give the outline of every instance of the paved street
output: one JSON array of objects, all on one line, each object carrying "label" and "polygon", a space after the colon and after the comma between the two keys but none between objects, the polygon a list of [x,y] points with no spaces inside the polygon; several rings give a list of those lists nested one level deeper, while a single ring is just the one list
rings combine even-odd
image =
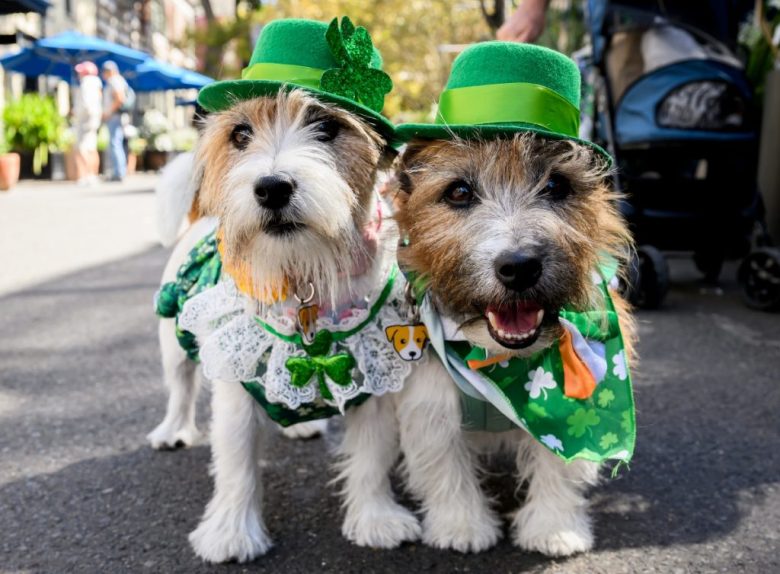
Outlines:
[{"label": "paved street", "polygon": [[[642,363],[635,380],[639,433],[635,462],[615,480],[607,480],[591,494],[598,543],[594,552],[565,561],[517,551],[506,540],[484,554],[465,556],[412,544],[390,552],[353,547],[340,537],[340,511],[323,442],[333,445],[338,428],[328,438],[298,443],[278,437],[272,441],[266,469],[266,520],[277,544],[270,554],[249,565],[206,566],[197,561],[185,537],[195,526],[211,492],[208,446],[173,452],[154,452],[143,439],[161,418],[165,406],[151,300],[168,252],[154,243],[152,179],[140,177],[126,185],[83,190],[64,184],[39,188],[28,183],[0,197],[0,373],[0,572],[200,572],[339,573],[438,572],[504,573],[743,572],[761,574],[780,570],[780,316],[747,311],[739,302],[732,265],[724,275],[724,294],[700,293],[692,265],[675,260],[672,273],[676,282],[663,311],[640,313]],[[505,512],[515,507],[512,481],[492,477],[487,484]],[[200,419],[207,422],[207,397],[202,398]]]}]

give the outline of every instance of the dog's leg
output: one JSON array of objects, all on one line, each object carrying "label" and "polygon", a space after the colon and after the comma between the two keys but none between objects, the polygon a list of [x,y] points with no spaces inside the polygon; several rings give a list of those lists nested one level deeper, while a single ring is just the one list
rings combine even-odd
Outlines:
[{"label": "dog's leg", "polygon": [[430,356],[427,363],[416,367],[399,397],[397,404],[401,443],[410,490],[421,500],[424,513],[423,538],[425,543],[438,548],[450,548],[463,552],[478,552],[493,546],[501,536],[500,524],[479,484],[475,455],[468,448],[461,426],[462,415],[458,390],[439,361]]},{"label": "dog's leg", "polygon": [[178,342],[175,333],[175,321],[171,319],[162,319],[159,324],[159,338],[162,357],[164,380],[169,393],[165,417],[155,429],[146,436],[154,449],[167,449],[182,446],[187,447],[202,443],[203,437],[196,425],[196,402],[200,384],[196,364],[188,358]]},{"label": "dog's leg", "polygon": [[288,427],[282,427],[282,434],[286,437],[292,439],[308,439],[327,434],[328,427],[328,419],[322,419],[320,420],[316,420],[304,422],[292,425]]},{"label": "dog's leg", "polygon": [[343,481],[343,494],[346,513],[342,529],[343,535],[357,545],[379,548],[395,548],[403,542],[417,539],[420,535],[420,525],[413,513],[400,505],[394,499],[388,475],[398,459],[398,432],[391,398],[386,396],[371,399],[359,407],[350,409],[346,415],[346,430],[340,449],[341,457],[339,479]]},{"label": "dog's leg", "polygon": [[254,399],[240,384],[214,381],[212,385],[212,422],[211,429],[212,469],[215,485],[214,494],[197,529],[190,534],[189,539],[197,555],[209,562],[222,562],[230,560],[245,562],[263,554],[272,546],[262,516],[262,486],[259,463],[263,442],[266,420],[264,415],[258,411]]},{"label": "dog's leg", "polygon": [[565,556],[589,550],[593,544],[593,535],[584,492],[587,487],[597,483],[599,465],[586,461],[578,460],[567,464],[527,435],[521,440],[517,457],[519,479],[529,481],[526,503],[514,515],[512,526],[512,536],[514,544],[526,550],[537,551],[549,556]]}]

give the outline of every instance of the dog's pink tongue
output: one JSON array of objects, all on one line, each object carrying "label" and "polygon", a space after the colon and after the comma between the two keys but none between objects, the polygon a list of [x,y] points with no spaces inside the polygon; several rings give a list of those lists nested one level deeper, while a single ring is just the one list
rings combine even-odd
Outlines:
[{"label": "dog's pink tongue", "polygon": [[531,331],[538,325],[538,321],[539,311],[543,310],[538,304],[528,301],[524,301],[508,307],[504,306],[499,307],[489,306],[487,310],[492,316],[495,327],[509,333],[523,333]]}]

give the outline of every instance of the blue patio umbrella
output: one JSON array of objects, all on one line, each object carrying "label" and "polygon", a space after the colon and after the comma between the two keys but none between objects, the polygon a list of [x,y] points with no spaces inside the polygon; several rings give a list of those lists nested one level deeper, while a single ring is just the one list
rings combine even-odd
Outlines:
[{"label": "blue patio umbrella", "polygon": [[30,48],[23,49],[6,55],[0,58],[0,64],[5,70],[20,73],[29,76],[38,76],[43,75],[56,76],[75,84],[76,79],[72,66],[66,63],[54,61],[36,54],[34,50]]},{"label": "blue patio umbrella", "polygon": [[127,73],[125,77],[132,88],[138,92],[185,89],[199,89],[213,81],[211,78],[189,70],[161,62],[154,59],[150,59]]},{"label": "blue patio umbrella", "polygon": [[151,58],[147,53],[94,37],[88,36],[75,32],[65,32],[56,36],[40,39],[30,46],[0,59],[0,63],[5,69],[30,76],[47,75],[57,76],[73,83],[78,82],[73,68],[77,63],[87,60],[92,61],[99,66],[107,60],[112,60],[116,62],[121,72],[126,73]]}]

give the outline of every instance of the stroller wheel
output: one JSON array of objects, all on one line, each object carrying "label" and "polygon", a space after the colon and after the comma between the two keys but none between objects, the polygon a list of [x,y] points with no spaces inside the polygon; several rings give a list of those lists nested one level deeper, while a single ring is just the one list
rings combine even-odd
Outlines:
[{"label": "stroller wheel", "polygon": [[780,250],[772,247],[762,247],[751,252],[740,264],[737,277],[742,289],[743,298],[747,306],[754,309],[765,311],[780,309]]},{"label": "stroller wheel", "polygon": [[628,293],[629,301],[637,307],[645,309],[654,309],[659,307],[663,301],[669,289],[669,272],[667,262],[662,253],[654,247],[649,245],[637,247],[636,255],[631,262],[628,276],[633,281]]}]

